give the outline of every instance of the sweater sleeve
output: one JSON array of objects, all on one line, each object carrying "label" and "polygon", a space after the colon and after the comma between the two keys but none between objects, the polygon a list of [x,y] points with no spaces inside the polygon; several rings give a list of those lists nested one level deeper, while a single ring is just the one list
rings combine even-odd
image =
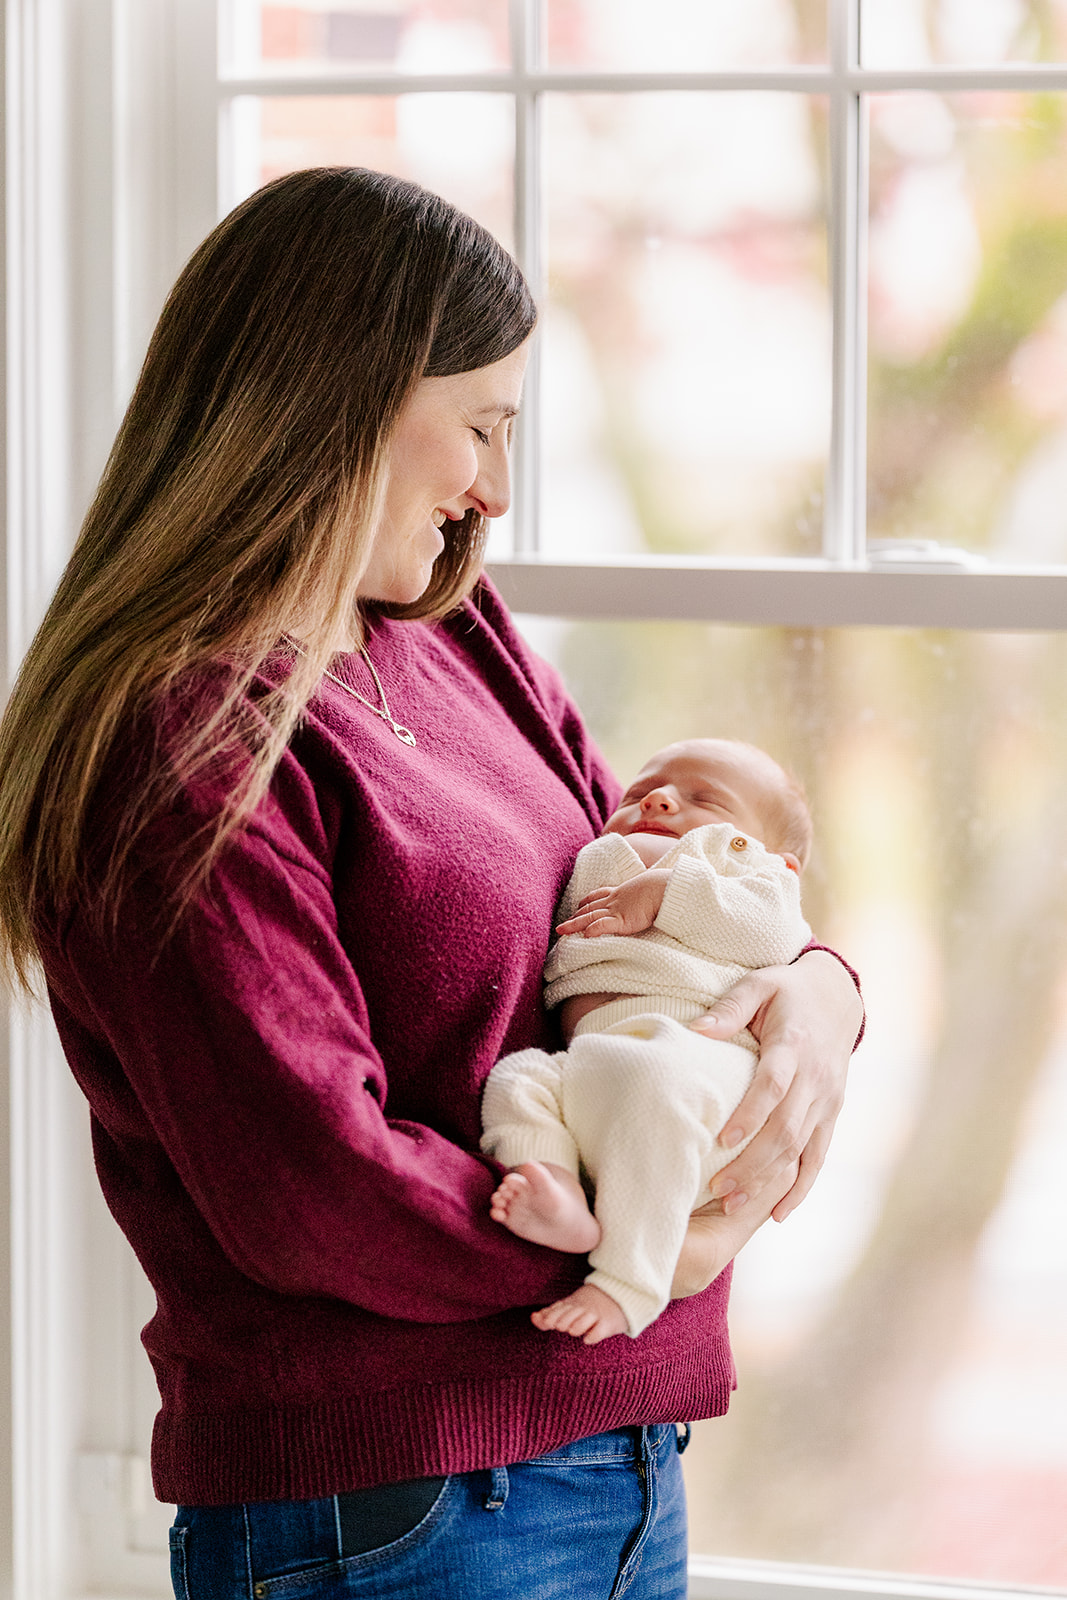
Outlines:
[{"label": "sweater sleeve", "polygon": [[573,872],[557,908],[557,921],[564,921],[575,914],[583,897],[601,887],[619,885],[641,874],[644,869],[642,861],[623,836],[616,834],[606,834],[594,840],[579,852]]},{"label": "sweater sleeve", "polygon": [[233,841],[214,870],[209,891],[197,899],[160,952],[155,911],[162,887],[158,874],[144,872],[123,902],[118,940],[103,940],[78,916],[63,931],[58,990],[60,1005],[93,1033],[96,1058],[107,1058],[112,1089],[88,1094],[96,1113],[126,1149],[161,1147],[181,1186],[229,1261],[244,1275],[278,1293],[335,1297],[382,1315],[418,1322],[454,1322],[545,1301],[575,1286],[581,1276],[578,1259],[519,1241],[487,1216],[497,1169],[431,1128],[387,1118],[385,1071],[373,1044],[361,985],[339,940],[329,875],[298,842],[252,825]]},{"label": "sweater sleeve", "polygon": [[801,913],[798,876],[757,841],[741,834],[731,824],[713,824],[688,833],[663,864],[671,866],[671,876],[654,926],[714,961],[760,967],[794,960],[810,937],[810,930]]}]

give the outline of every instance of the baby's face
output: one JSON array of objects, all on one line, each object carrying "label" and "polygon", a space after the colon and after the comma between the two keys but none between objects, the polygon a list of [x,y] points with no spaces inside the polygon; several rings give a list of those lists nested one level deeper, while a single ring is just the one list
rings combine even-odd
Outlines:
[{"label": "baby's face", "polygon": [[729,822],[752,838],[764,841],[764,808],[766,776],[759,773],[756,755],[717,740],[693,740],[670,745],[653,756],[638,774],[604,828],[604,832],[621,834],[650,833],[676,839],[696,828],[718,822]]}]

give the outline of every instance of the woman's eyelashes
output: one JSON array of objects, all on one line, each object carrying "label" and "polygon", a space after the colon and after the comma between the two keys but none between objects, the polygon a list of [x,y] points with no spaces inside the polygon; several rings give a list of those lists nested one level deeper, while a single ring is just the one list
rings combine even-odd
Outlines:
[{"label": "woman's eyelashes", "polygon": [[491,433],[475,426],[472,430],[479,442],[484,446],[488,446],[491,441]]}]

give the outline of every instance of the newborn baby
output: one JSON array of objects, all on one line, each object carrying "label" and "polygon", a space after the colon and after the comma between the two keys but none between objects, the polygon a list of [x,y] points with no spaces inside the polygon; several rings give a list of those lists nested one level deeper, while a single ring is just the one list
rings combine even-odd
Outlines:
[{"label": "newborn baby", "polygon": [[[532,1315],[537,1327],[569,1333],[591,1344],[623,1331],[634,1337],[663,1310],[691,1211],[706,1201],[709,1179],[744,1147],[724,1150],[717,1138],[753,1078],[758,1045],[747,1029],[730,1041],[711,1040],[687,1027],[749,969],[794,960],[811,936],[800,910],[799,873],[810,851],[811,821],[799,787],[766,753],[746,744],[720,740],[693,740],[667,746],[645,765],[597,840],[581,850],[560,907],[559,935],[546,966],[546,1003],[559,1006],[567,1050],[556,1055],[529,1049],[501,1059],[488,1078],[484,1096],[482,1149],[510,1168],[492,1199],[491,1216],[522,1238],[589,1256],[592,1272],[576,1292]],[[582,1180],[596,1196],[591,1211]]]}]

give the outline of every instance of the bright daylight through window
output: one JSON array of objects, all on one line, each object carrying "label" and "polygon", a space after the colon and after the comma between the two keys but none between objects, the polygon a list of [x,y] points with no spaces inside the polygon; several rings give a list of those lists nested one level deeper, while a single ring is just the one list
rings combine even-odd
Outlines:
[{"label": "bright daylight through window", "polygon": [[700,1425],[687,1459],[695,1553],[1067,1590],[1067,1202],[1060,1171],[1067,1124],[1067,633],[969,631],[947,612],[933,628],[767,625],[686,620],[687,556],[719,564],[862,558],[865,527],[878,562],[930,570],[1067,564],[1067,0],[446,0],[231,0],[222,25],[222,180],[225,205],[280,172],[318,163],[370,164],[417,179],[472,212],[524,260],[545,308],[521,445],[519,503],[491,548],[557,562],[663,557],[675,599],[646,615],[574,614],[565,578],[543,615],[522,618],[535,645],[559,663],[620,777],[668,740],[700,732],[763,743],[804,778],[814,809],[818,849],[804,886],[808,920],[863,971],[870,1021],[833,1152],[814,1195],[782,1229],[766,1228],[737,1265],[733,1320],[740,1387],[730,1418]]}]

